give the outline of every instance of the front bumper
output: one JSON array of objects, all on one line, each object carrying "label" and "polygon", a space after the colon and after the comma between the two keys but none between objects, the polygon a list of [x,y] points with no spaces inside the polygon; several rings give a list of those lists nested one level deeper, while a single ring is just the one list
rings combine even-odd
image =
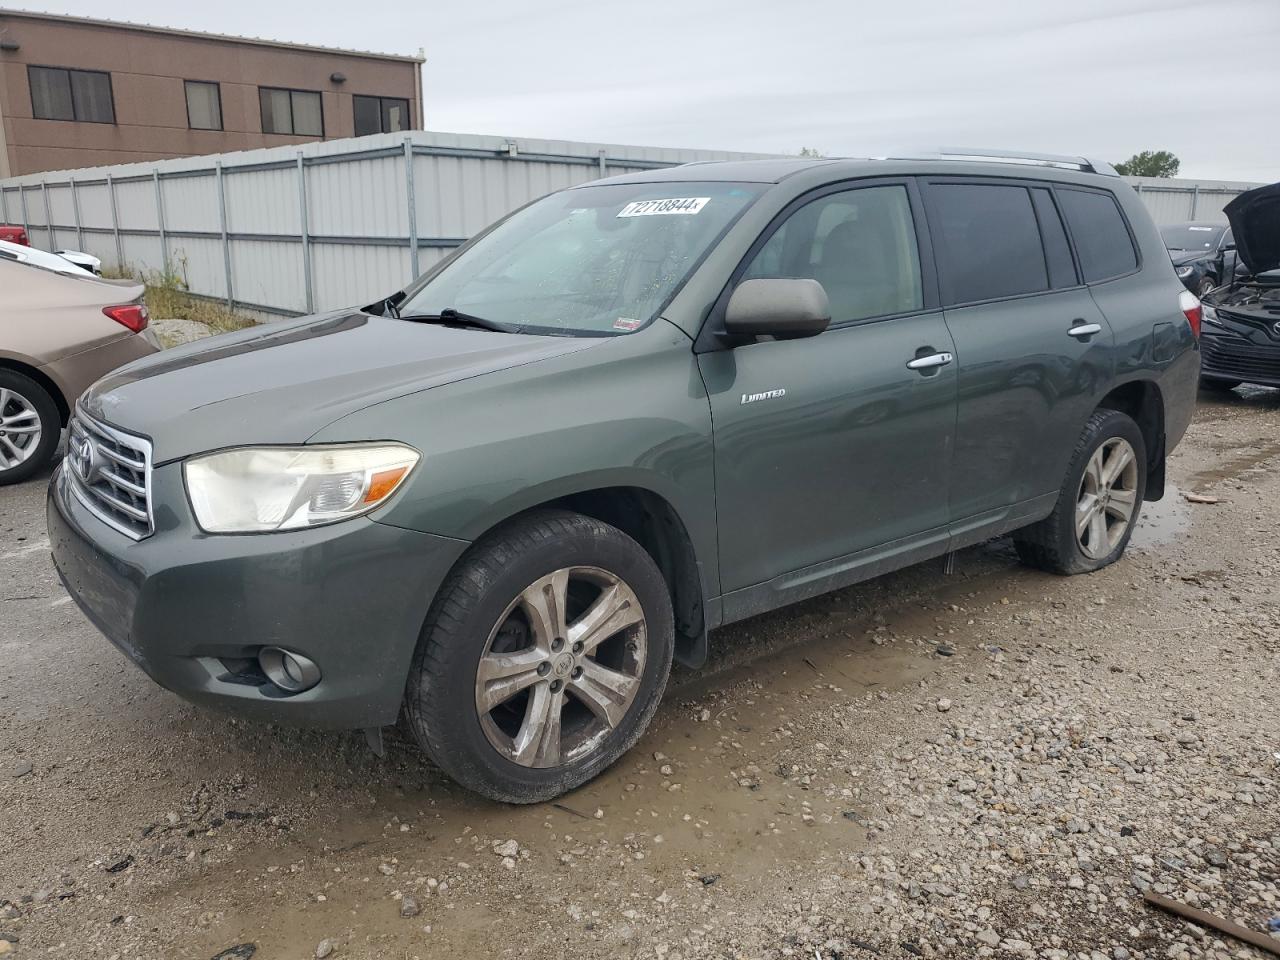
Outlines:
[{"label": "front bumper", "polygon": [[[136,542],[103,523],[72,496],[61,467],[53,475],[47,497],[48,529],[55,565],[70,595],[99,630],[159,684],[193,702],[216,706],[245,717],[315,727],[356,728],[394,723],[399,710],[412,655],[428,608],[444,577],[468,544],[359,518],[315,529],[258,535],[210,536],[200,531],[189,514],[178,463],[153,470],[156,529],[152,536]],[[322,680],[309,690],[289,696],[247,668],[263,645],[276,645],[305,655],[320,665]]]},{"label": "front bumper", "polygon": [[1242,336],[1212,333],[1206,325],[1203,331],[1201,341],[1202,360],[1201,376],[1209,379],[1232,380],[1280,388],[1280,343],[1270,344],[1256,343]]}]

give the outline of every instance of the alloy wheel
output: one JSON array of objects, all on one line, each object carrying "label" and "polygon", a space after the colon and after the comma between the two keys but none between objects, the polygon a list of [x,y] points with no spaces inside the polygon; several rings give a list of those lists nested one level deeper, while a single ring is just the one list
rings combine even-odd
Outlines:
[{"label": "alloy wheel", "polygon": [[42,430],[39,414],[32,402],[12,389],[0,387],[0,470],[7,470],[18,466],[31,457],[40,445]]},{"label": "alloy wheel", "polygon": [[618,576],[597,567],[579,566],[558,569],[527,586],[500,616],[486,644],[476,671],[475,702],[481,726],[490,744],[507,759],[522,766],[543,768],[567,765],[592,754],[624,719],[641,687],[648,646],[645,614],[634,591]]},{"label": "alloy wheel", "polygon": [[1101,444],[1088,461],[1078,495],[1075,517],[1077,541],[1083,553],[1091,559],[1104,559],[1119,545],[1133,519],[1138,506],[1137,499],[1138,468],[1136,454],[1131,444],[1123,438],[1114,437]]}]

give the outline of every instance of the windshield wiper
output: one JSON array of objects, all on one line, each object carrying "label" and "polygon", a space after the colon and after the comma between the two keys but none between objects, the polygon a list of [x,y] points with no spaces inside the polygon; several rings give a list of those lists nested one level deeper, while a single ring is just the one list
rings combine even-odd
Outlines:
[{"label": "windshield wiper", "polygon": [[401,320],[429,323],[441,323],[458,324],[491,331],[509,333],[514,332],[509,326],[481,317],[459,311],[453,308],[446,308],[441,310],[436,314],[403,314],[398,316]]}]

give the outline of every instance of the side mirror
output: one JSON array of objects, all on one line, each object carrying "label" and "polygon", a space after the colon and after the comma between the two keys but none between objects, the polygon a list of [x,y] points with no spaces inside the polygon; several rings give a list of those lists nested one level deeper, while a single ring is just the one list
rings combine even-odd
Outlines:
[{"label": "side mirror", "polygon": [[1236,249],[1236,244],[1233,242],[1224,244],[1221,248],[1221,252],[1234,252]]},{"label": "side mirror", "polygon": [[736,287],[727,305],[724,323],[726,332],[733,335],[754,336],[771,336],[781,340],[814,336],[824,331],[832,320],[827,293],[818,281],[811,279],[766,278],[745,280]]}]

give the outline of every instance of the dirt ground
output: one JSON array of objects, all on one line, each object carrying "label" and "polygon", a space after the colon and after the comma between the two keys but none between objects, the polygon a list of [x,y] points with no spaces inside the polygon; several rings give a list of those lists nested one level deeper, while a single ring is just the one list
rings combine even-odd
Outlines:
[{"label": "dirt ground", "polygon": [[[1203,400],[1193,429],[1170,463],[1171,491],[1148,506],[1127,558],[1097,575],[1063,580],[1021,568],[1004,540],[937,561],[716,632],[711,665],[697,674],[678,672],[651,731],[610,772],[557,803],[515,809],[480,801],[451,785],[400,738],[379,761],[356,735],[309,733],[250,724],[194,708],[155,686],[91,628],[56,582],[42,518],[45,476],[0,493],[0,937],[17,957],[186,958],[699,957],[1044,957],[1052,960],[1264,956],[1143,905],[1141,890],[1162,892],[1261,931],[1280,908],[1280,391],[1247,390]],[[1190,504],[1184,493],[1206,494],[1222,502]]]}]

